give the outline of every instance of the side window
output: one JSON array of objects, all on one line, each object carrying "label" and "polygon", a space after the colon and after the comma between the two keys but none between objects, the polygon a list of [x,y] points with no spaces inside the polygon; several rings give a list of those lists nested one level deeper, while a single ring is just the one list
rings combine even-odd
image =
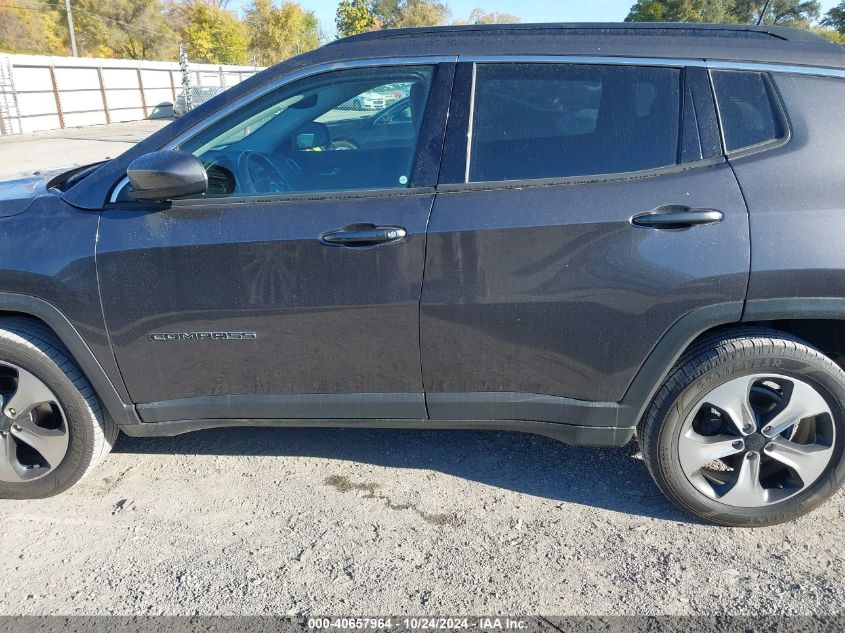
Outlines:
[{"label": "side window", "polygon": [[674,165],[678,163],[681,113],[681,71],[674,68],[540,63],[536,64],[481,64],[476,67],[475,102],[473,107],[469,178],[473,182],[562,177],[629,172]]},{"label": "side window", "polygon": [[734,151],[783,138],[786,133],[786,127],[773,89],[765,75],[757,72],[713,71],[712,78],[722,123],[726,147],[728,151]]},{"label": "side window", "polygon": [[[409,187],[421,127],[435,70],[433,66],[399,66],[334,71],[302,79],[249,103],[182,144],[179,149],[193,153],[206,165],[210,185],[204,197],[266,195],[290,192],[322,192],[363,189],[405,188]],[[399,117],[406,115],[406,125],[385,125],[382,120],[392,115]]]}]

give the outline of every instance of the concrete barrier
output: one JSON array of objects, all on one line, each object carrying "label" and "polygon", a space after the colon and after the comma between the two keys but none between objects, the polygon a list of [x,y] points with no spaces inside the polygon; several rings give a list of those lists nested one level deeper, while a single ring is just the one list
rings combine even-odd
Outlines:
[{"label": "concrete barrier", "polygon": [[[170,115],[173,104],[182,90],[182,74],[178,62],[166,62],[113,59],[59,57],[10,54],[0,56],[0,134],[15,134],[143,119]],[[228,87],[234,85],[262,69],[256,67],[190,63],[188,67],[191,86]]]}]

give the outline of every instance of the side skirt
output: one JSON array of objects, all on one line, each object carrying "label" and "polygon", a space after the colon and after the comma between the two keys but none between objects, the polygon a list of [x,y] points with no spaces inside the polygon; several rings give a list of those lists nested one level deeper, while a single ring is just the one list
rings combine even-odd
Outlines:
[{"label": "side skirt", "polygon": [[364,420],[346,419],[319,420],[315,419],[295,420],[283,419],[202,419],[172,421],[134,425],[122,427],[122,432],[134,437],[149,437],[172,436],[199,430],[229,427],[259,427],[286,428],[309,427],[332,428],[470,430],[509,431],[537,434],[555,439],[571,445],[613,447],[622,447],[633,438],[634,428],[582,426],[549,422],[503,420],[481,421],[458,421],[415,419]]}]

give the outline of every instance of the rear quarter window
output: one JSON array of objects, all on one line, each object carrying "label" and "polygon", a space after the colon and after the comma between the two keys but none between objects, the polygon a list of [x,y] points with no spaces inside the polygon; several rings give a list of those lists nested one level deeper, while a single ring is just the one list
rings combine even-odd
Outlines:
[{"label": "rear quarter window", "polygon": [[722,71],[713,71],[712,77],[722,125],[726,148],[730,152],[736,151],[780,140],[786,137],[787,128],[777,95],[771,82],[765,74],[756,72]]}]

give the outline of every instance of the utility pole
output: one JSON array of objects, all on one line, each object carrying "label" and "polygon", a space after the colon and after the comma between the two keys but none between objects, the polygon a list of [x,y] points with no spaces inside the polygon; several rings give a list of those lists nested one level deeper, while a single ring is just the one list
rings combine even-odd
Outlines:
[{"label": "utility pole", "polygon": [[763,8],[756,23],[758,26],[762,23],[768,12],[769,7],[770,3],[771,0],[766,0]]},{"label": "utility pole", "polygon": [[72,14],[70,4],[70,0],[65,0],[65,4],[71,47],[72,56],[77,57],[78,55],[75,35]]}]

